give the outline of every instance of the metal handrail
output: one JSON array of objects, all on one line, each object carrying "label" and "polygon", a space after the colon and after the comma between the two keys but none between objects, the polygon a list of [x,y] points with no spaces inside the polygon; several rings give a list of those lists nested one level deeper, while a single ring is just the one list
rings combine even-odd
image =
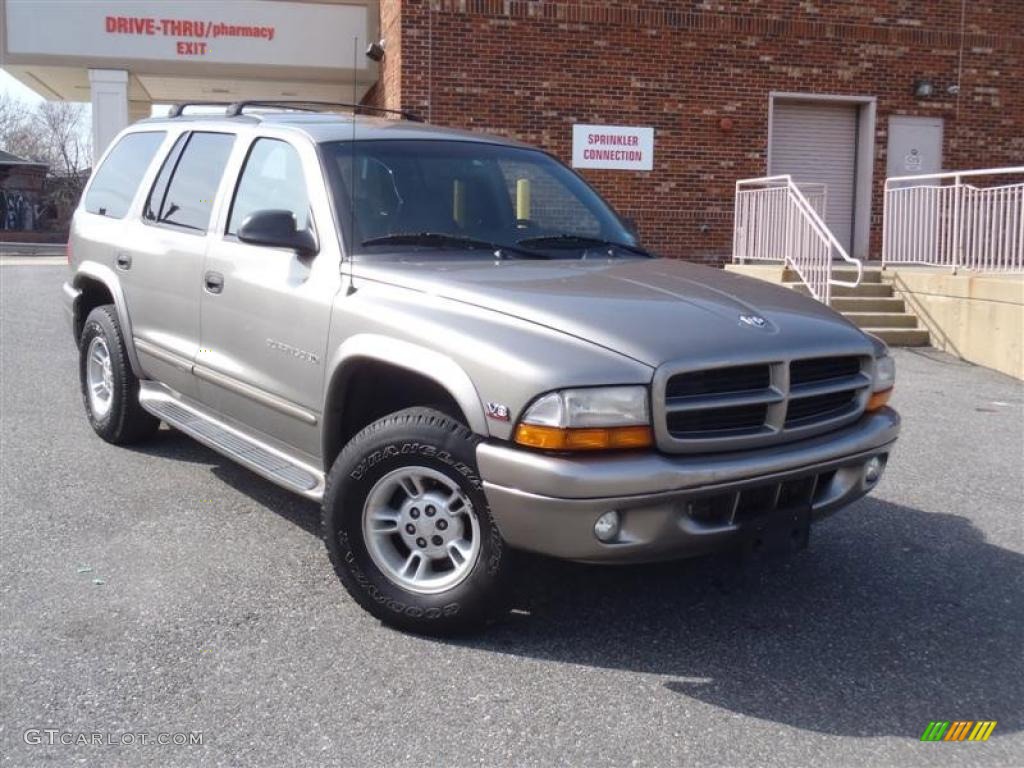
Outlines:
[{"label": "metal handrail", "polygon": [[[860,284],[863,274],[863,262],[850,256],[828,227],[818,212],[789,174],[740,180],[736,182],[736,198],[734,220],[733,260],[742,263],[747,259],[776,260],[780,258],[797,273],[814,298],[827,304],[831,299],[832,285],[855,287]],[[851,281],[834,279],[832,275],[833,253],[837,253],[843,260],[856,268],[856,279]],[[777,199],[779,190],[785,190],[784,205]],[[764,189],[743,189],[758,186]]]},{"label": "metal handrail", "polygon": [[965,179],[1008,175],[1024,177],[1024,166],[1005,167],[889,177],[885,181],[884,196],[882,264],[917,264],[946,267],[955,272],[959,269],[998,271],[1024,271],[1024,182],[982,187],[964,183]]}]

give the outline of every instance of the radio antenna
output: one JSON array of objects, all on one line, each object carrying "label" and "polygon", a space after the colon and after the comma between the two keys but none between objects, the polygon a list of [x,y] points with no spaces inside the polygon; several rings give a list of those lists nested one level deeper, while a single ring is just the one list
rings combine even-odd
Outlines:
[{"label": "radio antenna", "polygon": [[[351,115],[351,162],[350,195],[349,205],[350,209],[350,232],[349,237],[351,244],[349,258],[353,258],[355,249],[356,228],[356,182],[357,166],[356,143],[356,125],[357,109],[353,108]],[[357,71],[358,67],[359,37],[355,35],[353,49],[352,91],[353,95],[352,102],[354,106],[358,102]]]}]

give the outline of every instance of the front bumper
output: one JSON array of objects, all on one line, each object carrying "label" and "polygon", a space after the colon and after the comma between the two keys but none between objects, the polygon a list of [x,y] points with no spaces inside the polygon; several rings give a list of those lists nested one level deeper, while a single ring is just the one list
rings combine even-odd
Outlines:
[{"label": "front bumper", "polygon": [[[790,507],[810,510],[811,520],[825,517],[863,496],[876,484],[866,481],[864,467],[874,456],[886,461],[900,430],[898,413],[886,407],[841,430],[791,444],[757,450],[701,456],[641,453],[594,457],[560,456],[531,452],[496,443],[482,443],[477,450],[477,459],[491,511],[505,540],[514,547],[567,559],[597,562],[638,562],[693,556],[738,545],[745,531],[763,524],[767,516]],[[611,510],[619,511],[621,526],[617,539],[604,544],[593,535],[596,518]]]}]

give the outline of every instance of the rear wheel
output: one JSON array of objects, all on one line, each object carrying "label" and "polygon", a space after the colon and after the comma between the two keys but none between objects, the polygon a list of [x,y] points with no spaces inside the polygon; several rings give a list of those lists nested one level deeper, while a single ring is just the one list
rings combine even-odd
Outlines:
[{"label": "rear wheel", "polygon": [[96,433],[107,442],[119,444],[136,442],[155,434],[161,422],[143,409],[138,401],[139,383],[131,368],[114,305],[103,305],[92,310],[86,319],[79,342],[80,359],[79,363],[80,383],[84,406],[91,425]]},{"label": "rear wheel", "polygon": [[510,567],[509,554],[490,513],[475,463],[476,437],[465,426],[433,409],[413,408],[390,415],[366,428],[345,447],[329,473],[324,499],[322,519],[325,543],[340,581],[359,604],[382,621],[403,630],[441,635],[479,627],[498,612],[503,602],[505,576]]}]

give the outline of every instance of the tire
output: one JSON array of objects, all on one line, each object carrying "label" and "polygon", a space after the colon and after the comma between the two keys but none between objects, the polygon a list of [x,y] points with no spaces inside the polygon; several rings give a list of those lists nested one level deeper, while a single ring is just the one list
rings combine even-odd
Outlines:
[{"label": "tire", "polygon": [[[92,310],[86,319],[79,341],[79,363],[80,387],[87,416],[94,431],[104,440],[113,444],[128,444],[141,441],[153,435],[159,429],[160,421],[142,408],[138,400],[139,383],[131,368],[114,305],[103,305]],[[97,388],[102,388],[106,394],[105,398]]]},{"label": "tire", "polygon": [[346,445],[328,474],[322,508],[322,532],[331,561],[340,581],[359,605],[387,625],[417,634],[444,635],[476,630],[496,616],[504,604],[506,578],[511,566],[511,556],[490,513],[476,465],[475,452],[479,439],[466,427],[441,412],[426,408],[410,408],[390,415],[368,426]]}]

